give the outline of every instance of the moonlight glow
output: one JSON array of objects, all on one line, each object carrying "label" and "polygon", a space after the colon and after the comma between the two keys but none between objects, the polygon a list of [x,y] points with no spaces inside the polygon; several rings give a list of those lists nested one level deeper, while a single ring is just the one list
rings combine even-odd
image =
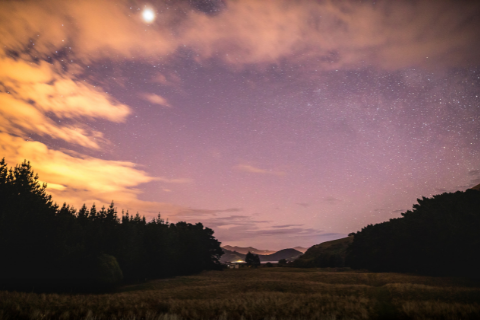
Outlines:
[{"label": "moonlight glow", "polygon": [[144,21],[148,23],[152,22],[155,18],[155,14],[154,14],[153,10],[149,9],[145,9],[142,13],[142,17]]}]

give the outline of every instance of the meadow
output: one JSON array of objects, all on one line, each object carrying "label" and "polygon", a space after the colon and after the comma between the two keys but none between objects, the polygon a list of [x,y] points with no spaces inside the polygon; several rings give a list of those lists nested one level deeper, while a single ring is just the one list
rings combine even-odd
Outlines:
[{"label": "meadow", "polygon": [[220,271],[208,271],[195,275],[150,281],[145,283],[121,287],[115,292],[104,294],[55,294],[0,291],[0,319],[117,319],[174,320],[193,319],[218,320],[241,319],[245,320],[264,319],[270,320],[295,319],[480,319],[480,284],[461,278],[444,278],[392,273],[376,273],[329,269],[302,269],[273,267],[275,268],[239,269]]}]

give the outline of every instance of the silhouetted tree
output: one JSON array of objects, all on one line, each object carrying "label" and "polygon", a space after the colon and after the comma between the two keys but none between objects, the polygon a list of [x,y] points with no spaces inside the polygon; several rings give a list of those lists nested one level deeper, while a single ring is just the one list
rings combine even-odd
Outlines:
[{"label": "silhouetted tree", "polygon": [[72,207],[65,203],[60,208],[52,202],[51,196],[46,193],[46,185],[40,185],[38,178],[27,161],[9,170],[3,158],[0,162],[0,262],[0,285],[18,287],[23,284],[29,289],[47,284],[56,284],[61,283],[72,288],[76,286],[99,286],[103,288],[114,285],[123,279],[130,280],[138,280],[193,273],[208,269],[221,269],[219,259],[223,252],[218,241],[213,236],[213,230],[206,228],[201,224],[191,224],[184,222],[173,224],[164,221],[160,216],[147,223],[145,218],[137,214],[131,217],[128,212],[119,219],[113,201],[108,208],[103,207],[98,213],[94,203],[89,211],[84,204],[78,212]]},{"label": "silhouetted tree", "polygon": [[245,259],[246,264],[249,266],[258,267],[260,264],[260,259],[258,255],[254,254],[249,251],[246,256]]}]

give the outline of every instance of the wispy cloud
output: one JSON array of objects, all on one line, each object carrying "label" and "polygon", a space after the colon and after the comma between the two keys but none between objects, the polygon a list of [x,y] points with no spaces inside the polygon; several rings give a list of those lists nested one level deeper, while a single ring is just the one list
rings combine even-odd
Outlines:
[{"label": "wispy cloud", "polygon": [[152,180],[159,181],[167,183],[176,184],[185,184],[192,183],[193,181],[192,179],[184,178],[172,178],[158,177],[154,177],[156,178],[152,178]]},{"label": "wispy cloud", "polygon": [[326,204],[327,203],[331,205],[334,205],[339,204],[343,202],[341,199],[338,199],[334,197],[330,196],[323,198],[323,200]]},{"label": "wispy cloud", "polygon": [[295,203],[298,205],[305,208],[309,207],[311,205],[308,203]]},{"label": "wispy cloud", "polygon": [[[191,216],[193,217],[203,215],[215,215],[219,213],[227,213],[238,212],[242,211],[242,208],[237,208],[217,209],[209,209],[189,208],[184,208],[175,215],[180,216]],[[217,218],[221,220],[223,218]]]},{"label": "wispy cloud", "polygon": [[[80,81],[73,81],[63,70],[45,62],[37,64],[5,57],[0,57],[0,85],[4,88],[0,94],[0,127],[3,132],[8,132],[24,138],[33,133],[42,136],[47,136],[83,146],[89,148],[98,149],[101,142],[106,142],[101,132],[92,129],[84,125],[82,120],[100,118],[115,122],[124,122],[131,110],[126,106],[115,101],[99,88],[95,88]],[[47,116],[46,113],[51,113],[58,119],[55,121]]]},{"label": "wispy cloud", "polygon": [[288,224],[284,225],[275,225],[271,227],[273,228],[283,228],[298,227],[303,225],[301,224]]},{"label": "wispy cloud", "polygon": [[155,94],[143,94],[142,97],[144,99],[150,102],[150,103],[160,105],[164,107],[171,108],[171,106],[167,100],[163,97],[159,95]]},{"label": "wispy cloud", "polygon": [[472,170],[467,173],[471,176],[479,176],[480,174],[480,170]]},{"label": "wispy cloud", "polygon": [[235,168],[241,171],[252,173],[268,175],[272,175],[281,176],[285,175],[285,172],[262,169],[251,165],[244,164],[240,164],[240,165],[235,166]]}]

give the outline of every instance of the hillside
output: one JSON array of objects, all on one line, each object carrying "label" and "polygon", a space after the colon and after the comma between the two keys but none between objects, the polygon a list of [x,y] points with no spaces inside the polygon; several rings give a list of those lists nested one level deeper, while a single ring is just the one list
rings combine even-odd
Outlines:
[{"label": "hillside", "polygon": [[304,254],[294,261],[294,265],[298,267],[340,267],[344,266],[345,257],[347,248],[353,240],[353,236],[348,237],[330,241],[324,242],[313,246],[307,250]]},{"label": "hillside", "polygon": [[303,253],[304,253],[309,249],[304,247],[299,246],[292,248]]},{"label": "hillside", "polygon": [[235,251],[242,254],[246,255],[249,252],[256,254],[263,255],[267,255],[275,253],[277,251],[271,250],[264,250],[258,249],[251,247],[242,247],[226,245],[221,248],[228,250],[229,251]]},{"label": "hillside", "polygon": [[220,261],[222,263],[237,261],[242,260],[240,261],[244,261],[246,255],[235,251],[231,251],[224,248],[223,249],[224,254],[221,256]]},{"label": "hillside", "polygon": [[[288,249],[284,249],[269,255],[259,255],[260,261],[278,261],[282,259],[293,260],[300,256],[303,252],[290,248]],[[224,254],[220,259],[221,263],[236,261],[240,260],[244,261],[246,255],[239,252],[227,250],[228,249],[223,248]]]}]

